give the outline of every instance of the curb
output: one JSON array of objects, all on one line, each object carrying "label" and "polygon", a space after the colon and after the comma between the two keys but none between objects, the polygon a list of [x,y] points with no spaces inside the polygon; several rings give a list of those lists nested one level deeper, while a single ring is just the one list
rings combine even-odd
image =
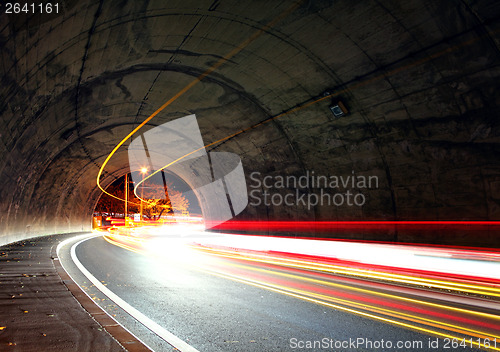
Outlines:
[{"label": "curb", "polygon": [[153,351],[121,325],[91,299],[71,278],[63,268],[57,256],[56,250],[57,246],[56,245],[51,248],[51,254],[52,262],[56,270],[62,281],[74,297],[91,316],[96,321],[125,349],[129,352],[149,352]]}]

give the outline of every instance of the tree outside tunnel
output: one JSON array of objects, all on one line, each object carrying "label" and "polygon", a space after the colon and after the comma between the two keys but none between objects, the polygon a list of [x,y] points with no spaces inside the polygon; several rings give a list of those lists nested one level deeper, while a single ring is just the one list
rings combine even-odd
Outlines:
[{"label": "tree outside tunnel", "polygon": [[[178,214],[184,214],[189,211],[190,202],[183,194],[175,189],[172,181],[168,181],[166,187],[158,184],[146,184],[141,191],[141,195],[143,200],[143,215],[150,220],[158,220],[163,216]],[[134,193],[133,183],[129,174],[127,178],[128,187],[125,186],[126,179],[125,175],[119,178],[107,187],[106,191],[116,196],[116,198],[104,193],[103,193],[95,207],[94,214],[98,216],[107,215],[114,217],[124,217],[125,209],[125,189],[128,189],[128,197],[127,212],[128,216],[133,213],[139,213],[140,209],[141,201]]]},{"label": "tree outside tunnel", "polygon": [[189,206],[189,200],[180,192],[173,189],[171,182],[166,188],[162,185],[156,184],[148,185],[147,183],[144,187],[144,191],[141,195],[143,199],[143,214],[151,220],[158,220],[163,215],[184,213],[188,212]]}]

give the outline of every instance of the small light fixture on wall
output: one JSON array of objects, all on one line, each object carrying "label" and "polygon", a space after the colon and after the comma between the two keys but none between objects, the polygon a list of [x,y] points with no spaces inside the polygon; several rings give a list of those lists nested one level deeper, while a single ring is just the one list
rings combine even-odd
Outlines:
[{"label": "small light fixture on wall", "polygon": [[343,105],[342,101],[338,101],[338,102],[332,104],[329,108],[335,117],[338,118],[344,116],[348,114],[348,111],[344,104]]}]

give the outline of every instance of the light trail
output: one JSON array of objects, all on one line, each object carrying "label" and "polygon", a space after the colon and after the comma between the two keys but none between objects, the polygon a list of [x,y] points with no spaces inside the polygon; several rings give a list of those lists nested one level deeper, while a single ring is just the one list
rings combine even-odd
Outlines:
[{"label": "light trail", "polygon": [[[383,220],[343,221],[275,221],[245,221],[231,220],[213,227],[216,229],[227,231],[233,230],[256,231],[260,231],[263,229],[267,229],[275,231],[298,231],[302,230],[327,231],[335,228],[352,230],[354,228],[371,230],[382,229],[390,229],[396,226],[404,228],[408,227],[412,228],[417,227],[417,229],[426,229],[445,226],[452,227],[482,226],[486,227],[491,226],[500,226],[500,221],[476,220],[434,220],[430,221],[420,220],[411,221],[401,220]],[[500,249],[496,251],[500,256]],[[471,249],[468,246],[463,248]],[[425,246],[433,246],[431,245],[425,244]],[[362,241],[365,243],[371,241]]]},{"label": "light trail", "polygon": [[[327,295],[316,293],[306,290],[297,289],[289,285],[281,285],[264,281],[254,280],[250,280],[250,281],[285,291],[295,293],[307,297],[311,297],[341,304],[356,308],[390,316],[396,318],[404,319],[410,321],[427,325],[464,334],[468,334],[472,336],[484,339],[488,338],[493,339],[498,338],[500,341],[500,336],[488,335],[476,330],[465,328],[452,324],[445,323],[434,320],[392,310],[382,308],[368,304],[366,301],[357,302],[352,300],[342,299],[337,296]],[[231,276],[243,280],[249,280],[247,277],[235,276]],[[203,270],[208,273],[212,272],[222,274],[221,272],[209,270]]]},{"label": "light trail", "polygon": [[[155,171],[137,183],[134,188],[134,193],[138,199],[142,199],[137,193],[137,188],[148,179],[164,169],[195,153],[228,140],[260,126],[289,114],[301,110],[325,100],[365,85],[378,80],[388,78],[388,77],[411,67],[417,66],[452,52],[477,41],[484,36],[494,34],[488,31],[487,33],[430,55],[421,59],[375,76],[371,78],[357,83],[353,85],[323,96],[292,108],[232,134],[206,145],[179,158]],[[212,66],[201,75],[182,89],[147,118],[116,145],[103,163],[98,173],[97,180],[97,184],[101,191],[116,199],[126,201],[106,191],[100,184],[100,179],[103,171],[108,162],[120,147],[139,130],[159,113],[198,83],[242,50],[266,31],[274,26],[297,8],[304,0],[299,0],[281,14],[258,30],[251,36],[226,55],[220,59]]]},{"label": "light trail", "polygon": [[[500,337],[486,332],[419,316],[398,311],[382,308],[368,304],[362,300],[357,302],[352,300],[338,298],[338,293],[327,295],[315,293],[310,290],[303,290],[295,288],[288,283],[287,285],[280,285],[266,280],[248,279],[249,275],[239,276],[219,271],[209,270],[201,268],[201,270],[209,274],[216,275],[239,282],[252,285],[323,305],[382,321],[396,325],[431,334],[440,337],[461,339],[465,337],[458,335],[452,335],[420,326],[391,319],[394,318],[453,332],[482,339],[496,339],[500,340]],[[478,312],[474,312],[482,318],[490,318],[499,319],[495,315]],[[269,268],[263,269],[252,268],[257,270],[271,274]],[[366,290],[361,290],[365,293],[374,294],[374,291]],[[485,347],[485,345],[480,343],[473,343],[478,347]],[[420,303],[421,301],[413,299],[412,303]],[[295,276],[294,279],[304,280],[304,278]],[[460,310],[461,313],[471,312],[467,310]],[[272,275],[276,275],[276,271],[272,271]],[[392,318],[384,317],[388,316]]]},{"label": "light trail", "polygon": [[[85,268],[78,258],[76,251],[77,246],[86,241],[92,238],[86,235],[82,235],[84,238],[71,245],[70,252],[71,259],[78,269],[92,284],[95,287],[105,295],[118,306],[139,322],[172,346],[176,350],[183,352],[199,352],[198,350],[181,339],[154,321],[132,306],[108,288]],[[75,238],[70,238],[60,243],[57,247],[56,251],[59,258],[61,249],[68,243],[73,242]],[[90,299],[94,299],[83,289],[82,290]],[[146,346],[152,351],[152,350],[148,345],[141,341]]]},{"label": "light trail", "polygon": [[[310,295],[315,295],[322,293],[317,297],[331,297],[331,300],[339,300],[338,302],[348,303],[358,305],[361,301],[363,309],[369,308],[373,310],[376,309],[393,314],[399,314],[405,317],[415,318],[415,315],[402,313],[406,310],[420,314],[419,319],[436,324],[440,324],[465,331],[472,332],[478,334],[483,334],[483,332],[465,327],[434,320],[427,318],[421,316],[426,315],[450,320],[454,322],[459,322],[476,325],[486,328],[498,330],[498,322],[490,323],[461,317],[457,315],[453,316],[440,313],[437,311],[425,311],[421,308],[411,308],[405,305],[392,303],[388,300],[384,301],[371,298],[366,298],[364,295],[354,294],[345,295],[344,291],[357,291],[369,296],[377,295],[392,299],[399,300],[401,297],[393,295],[388,295],[378,291],[369,289],[362,289],[345,285],[337,285],[327,281],[306,279],[308,278],[298,275],[288,276],[287,274],[267,268],[263,269],[244,266],[240,266],[229,263],[228,265],[232,267],[239,267],[244,269],[239,277],[249,277],[245,270],[257,271],[263,274],[259,277],[253,277],[261,282],[271,282],[275,285],[279,285],[283,290],[287,287],[294,291],[301,288],[307,288],[307,290],[302,290],[301,294]],[[487,319],[498,319],[496,315],[482,313],[481,317]],[[272,280],[274,276],[279,276],[293,279],[293,281],[284,280],[280,281]],[[417,299],[407,300],[420,305],[425,305],[427,302]],[[313,282],[316,286],[309,286],[295,283],[304,281]],[[342,288],[342,290],[336,290],[326,289],[322,286],[332,286]],[[470,314],[479,313],[470,310],[462,309],[460,313]],[[397,311],[380,308],[380,306],[385,306],[397,309]],[[344,297],[351,298],[351,300],[340,300],[340,297]],[[440,304],[440,308],[451,308]],[[379,307],[369,305],[374,303],[379,305]],[[477,337],[485,338],[485,334]]]},{"label": "light trail", "polygon": [[[97,176],[97,184],[101,191],[116,199],[124,201],[126,200],[115,196],[107,192],[100,184],[100,179],[103,171],[109,161],[119,148],[138,131],[168,106],[188,91],[194,86],[225,63],[264,33],[295,10],[304,0],[300,0],[294,2],[290,7],[278,16],[255,32],[248,38],[220,59],[213,65],[198,77],[183,88],[171,98],[168,100],[133,130],[115,146],[109,155],[107,156],[100,169]],[[137,187],[147,179],[165,168],[164,167],[144,179],[135,186],[134,192],[139,199],[143,199],[136,194]],[[175,161],[176,162],[197,151],[194,151]]]},{"label": "light trail", "polygon": [[[500,340],[498,335],[436,319],[387,308],[371,304],[359,297],[351,299],[338,298],[331,295],[315,292],[312,288],[302,289],[292,282],[282,281],[281,284],[262,279],[256,281],[248,277],[252,275],[235,276],[229,273],[235,266],[248,272],[258,272],[279,277],[283,280],[292,280],[338,288],[381,298],[429,307],[429,314],[439,317],[438,313],[432,309],[444,310],[459,314],[471,315],[491,320],[499,320],[498,315],[405,297],[360,288],[278,271],[225,262],[222,271],[204,269],[200,267],[196,268],[206,273],[245,284],[250,285],[340,310],[440,337],[462,339],[461,335],[451,335],[442,331],[449,331],[467,336],[472,336],[482,339],[490,338]],[[275,265],[287,269],[294,269],[354,277],[362,281],[371,280],[416,286],[427,286],[443,290],[450,290],[488,296],[499,297],[498,281],[492,284],[484,283],[468,283],[470,277],[463,277],[462,282],[456,278],[448,280],[437,279],[427,272],[415,272],[411,275],[384,271],[375,265],[372,269],[361,267],[328,264],[311,261],[244,252],[197,246],[198,251],[215,257],[248,262],[254,265]],[[101,167],[97,176],[97,184],[101,191],[116,199],[125,200],[105,191],[100,183],[101,176],[110,159],[125,142],[168,106],[253,41],[284,16],[286,12],[259,30],[166,102],[124,138],[107,157]],[[375,221],[373,222],[330,222],[330,228],[349,226],[406,226],[416,228],[423,225],[434,226],[446,225],[451,226],[499,226],[499,222],[480,221],[476,222],[432,221],[405,221],[397,222]],[[192,154],[209,147],[216,145],[269,122],[332,97],[331,94],[286,111],[206,145],[177,159],[157,170],[135,185],[134,192],[138,198],[137,191],[138,186],[162,170]],[[138,237],[131,231],[125,236],[119,233],[120,229],[115,228],[110,234],[104,237],[108,242],[130,251],[148,256],[148,251],[144,249],[148,242],[147,238]],[[336,93],[341,93],[395,73],[407,67],[420,64],[455,50],[456,46],[410,64],[371,78]],[[500,348],[489,346],[483,343],[470,340],[475,347],[487,348],[500,351]],[[300,2],[296,2],[287,12],[293,11]],[[402,272],[400,268],[391,266],[390,270]],[[497,325],[484,325],[488,327],[497,327]],[[498,257],[498,252],[495,252],[494,257]],[[471,251],[465,247],[464,252]],[[467,320],[461,319],[465,322],[475,322]]]},{"label": "light trail", "polygon": [[[350,285],[341,284],[325,280],[316,279],[302,275],[297,275],[274,270],[272,275],[280,276],[292,279],[305,281],[316,284],[334,287],[382,297],[401,301],[408,302],[451,311],[479,316],[488,319],[500,320],[500,316],[482,312],[450,306],[402,296],[398,295],[390,294],[374,290],[364,289]],[[241,267],[247,270],[255,271],[263,273],[269,273],[269,268],[264,269],[250,266],[245,266],[234,264],[228,264],[226,265]]]},{"label": "light trail", "polygon": [[[155,231],[152,227],[146,236],[139,236],[141,229],[137,229],[136,239],[131,231],[123,236],[118,228],[107,236],[107,240],[124,248],[159,260],[159,265],[174,262],[205,273],[278,293],[408,329],[443,338],[466,340],[468,346],[500,351],[500,316],[497,312],[500,305],[498,298],[488,300],[464,296],[466,292],[498,297],[500,280],[467,284],[468,278],[464,277],[463,281],[457,282],[452,278],[448,280],[437,280],[431,277],[425,277],[428,273],[415,271],[412,275],[398,273],[394,267],[394,272],[382,272],[376,265],[369,270],[359,263],[360,268],[355,267],[356,263],[349,262],[349,266],[324,262],[301,259],[281,253],[277,255],[264,251],[249,251],[246,247],[226,249],[205,247],[216,237],[199,231],[183,238],[164,235],[160,237],[154,235]],[[446,300],[457,296],[441,291],[446,288],[462,293],[461,303]],[[445,248],[423,248],[428,251],[436,250],[444,256]],[[421,288],[429,285],[441,290],[433,292]],[[258,241],[260,236],[244,236]],[[393,293],[399,289],[404,292],[400,295]],[[499,342],[498,346],[492,346],[495,339]],[[393,284],[405,284],[407,289]],[[478,250],[469,251],[477,256]],[[374,246],[373,250],[375,254],[379,247]],[[427,296],[428,291],[433,293],[432,297]],[[468,251],[462,247],[461,252]],[[488,349],[488,341],[492,342]]]},{"label": "light trail", "polygon": [[336,274],[340,274],[368,279],[375,279],[400,283],[439,288],[446,290],[451,290],[490,296],[500,297],[500,288],[477,285],[459,283],[451,281],[438,280],[429,278],[422,278],[371,270],[360,269],[344,266],[323,264],[306,261],[276,257],[265,255],[260,256],[256,255],[244,255],[240,252],[225,250],[217,250],[209,248],[199,248],[199,249],[211,254],[232,259],[239,259],[247,261],[264,263],[325,272]]},{"label": "light trail", "polygon": [[[171,162],[157,170],[139,182],[134,188],[134,193],[138,198],[137,191],[138,186],[154,175],[166,168],[178,162],[188,156],[194,153],[212,146],[219,144],[237,136],[292,113],[296,112],[309,107],[327,99],[330,99],[334,96],[349,92],[350,90],[358,88],[381,79],[385,79],[405,69],[419,65],[450,53],[464,46],[470,45],[479,40],[482,36],[477,37],[441,51],[433,54],[421,59],[376,76],[348,87],[338,90],[333,93],[327,94],[320,98],[314,99],[292,108],[248,127],[225,137],[208,144]],[[488,36],[492,33],[488,32]]]},{"label": "light trail", "polygon": [[[316,295],[310,298],[310,293],[299,290],[291,290],[287,287],[282,287],[275,285],[260,282],[246,278],[237,277],[200,268],[200,271],[234,281],[282,294],[321,305],[347,312],[360,316],[369,318],[409,329],[444,338],[461,340],[465,337],[458,335],[452,335],[420,326],[365,312],[361,310],[347,307],[326,301],[325,299],[332,300],[330,296]],[[477,347],[492,349],[500,352],[500,348],[488,346],[484,343],[482,343],[471,340],[470,343]],[[468,336],[474,336],[480,339],[487,335],[473,333]],[[350,304],[356,308],[363,308],[363,305]],[[500,337],[492,337],[491,340],[498,339],[495,341],[500,341]],[[345,303],[349,303],[344,300],[337,300]],[[443,327],[443,325],[437,325],[434,327]],[[418,322],[418,319],[413,319],[414,322]],[[399,317],[395,313],[393,317]],[[457,332],[455,328],[451,331]],[[378,312],[374,308],[373,312]]]}]

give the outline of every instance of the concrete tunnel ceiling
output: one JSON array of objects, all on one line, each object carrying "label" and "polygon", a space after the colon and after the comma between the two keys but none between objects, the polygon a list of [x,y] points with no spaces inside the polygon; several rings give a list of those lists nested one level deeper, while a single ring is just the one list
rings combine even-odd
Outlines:
[{"label": "concrete tunnel ceiling", "polygon": [[[212,150],[236,153],[241,158],[248,182],[251,171],[273,176],[300,175],[313,171],[318,175],[369,175],[379,177],[379,187],[362,190],[367,202],[361,207],[317,206],[310,209],[303,206],[248,206],[238,219],[365,220],[500,220],[499,110],[500,100],[500,4],[495,1],[450,0],[430,1],[304,1],[288,14],[292,1],[83,1],[65,0],[58,15],[0,15],[1,78],[0,187],[0,231],[3,243],[15,239],[58,232],[89,230],[93,209],[101,193],[96,186],[96,176],[106,156],[130,131],[195,78],[262,28],[263,33],[150,121],[143,131],[194,112],[206,144],[328,95],[332,95],[229,140]],[[102,179],[105,186],[128,171],[127,142],[112,158]],[[328,106],[340,99],[350,111],[345,117],[335,118]],[[284,13],[271,27],[265,25]]]}]

